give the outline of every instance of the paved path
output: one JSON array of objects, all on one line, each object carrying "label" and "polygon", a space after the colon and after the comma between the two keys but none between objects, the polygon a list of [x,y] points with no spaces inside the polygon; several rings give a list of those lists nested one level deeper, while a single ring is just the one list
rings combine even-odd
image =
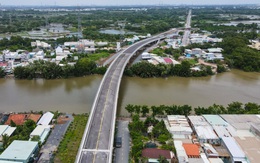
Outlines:
[{"label": "paved path", "polygon": [[66,132],[70,124],[73,120],[74,119],[72,115],[69,114],[67,115],[69,119],[66,123],[62,124],[56,124],[54,128],[55,129],[52,129],[51,133],[48,138],[46,142],[41,149],[40,154],[41,152],[41,155],[38,161],[38,163],[48,163],[50,162],[52,157],[53,157],[53,152],[56,151]]},{"label": "paved path", "polygon": [[116,148],[115,151],[115,163],[128,163],[129,161],[130,142],[130,138],[128,126],[129,122],[127,121],[117,121],[117,137],[122,137],[122,147],[120,148]]}]

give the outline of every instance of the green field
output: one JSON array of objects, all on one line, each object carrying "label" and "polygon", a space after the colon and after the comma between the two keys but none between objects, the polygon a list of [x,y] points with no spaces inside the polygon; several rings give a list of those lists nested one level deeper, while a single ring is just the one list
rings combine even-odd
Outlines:
[{"label": "green field", "polygon": [[81,140],[82,136],[84,132],[88,117],[86,114],[81,114],[83,115],[76,115],[74,116],[74,120],[70,125],[64,137],[64,138],[60,144],[54,158],[54,162],[57,163],[74,163],[77,153]]}]

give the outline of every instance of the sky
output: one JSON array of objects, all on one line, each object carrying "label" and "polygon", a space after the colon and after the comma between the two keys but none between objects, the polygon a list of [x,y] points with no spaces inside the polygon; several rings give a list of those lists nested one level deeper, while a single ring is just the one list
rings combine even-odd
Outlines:
[{"label": "sky", "polygon": [[43,6],[47,5],[72,6],[70,5],[77,6],[87,5],[85,6],[94,5],[144,5],[168,5],[166,4],[175,5],[185,4],[190,5],[199,5],[204,4],[208,5],[215,4],[217,5],[222,4],[260,4],[260,0],[0,0],[0,3],[3,5],[32,5]]}]

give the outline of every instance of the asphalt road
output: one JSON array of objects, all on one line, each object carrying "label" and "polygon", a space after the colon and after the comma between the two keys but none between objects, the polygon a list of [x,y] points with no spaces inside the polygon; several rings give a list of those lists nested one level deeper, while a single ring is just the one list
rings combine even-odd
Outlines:
[{"label": "asphalt road", "polygon": [[189,29],[191,26],[191,10],[189,10],[189,14],[188,14],[185,26],[186,29],[185,29],[182,41],[182,46],[187,46],[189,43],[190,29]]},{"label": "asphalt road", "polygon": [[53,153],[53,151],[56,151],[66,132],[70,124],[73,120],[74,119],[72,115],[68,114],[69,120],[64,124],[56,124],[54,128],[51,132],[51,133],[48,138],[46,142],[41,149],[40,154],[41,152],[41,155],[38,161],[38,163],[49,163],[52,157]]},{"label": "asphalt road", "polygon": [[120,148],[116,148],[115,151],[115,163],[128,163],[129,161],[129,155],[130,149],[129,145],[130,141],[130,137],[128,127],[128,121],[118,121],[117,126],[117,137],[122,137],[122,147]]},{"label": "asphalt road", "polygon": [[110,162],[112,154],[113,140],[114,128],[117,104],[117,100],[119,89],[119,85],[121,81],[122,74],[124,70],[126,64],[133,54],[140,48],[152,42],[164,37],[160,35],[159,36],[146,39],[136,43],[129,47],[120,54],[118,58],[116,58],[110,66],[103,79],[101,83],[100,88],[95,100],[83,138],[79,151],[77,158],[77,162],[84,163],[101,163]]}]

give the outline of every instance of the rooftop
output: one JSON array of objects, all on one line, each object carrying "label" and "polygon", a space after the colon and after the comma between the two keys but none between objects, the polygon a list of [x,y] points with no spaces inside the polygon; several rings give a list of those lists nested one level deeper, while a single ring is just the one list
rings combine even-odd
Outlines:
[{"label": "rooftop", "polygon": [[10,114],[9,118],[8,119],[5,123],[6,125],[10,125],[11,121],[11,120],[17,125],[23,125],[26,120],[30,119],[34,121],[35,122],[37,122],[41,116],[40,114]]},{"label": "rooftop", "polygon": [[195,129],[197,134],[200,140],[201,139],[218,139],[218,137],[213,130],[214,129],[210,126],[196,126]]},{"label": "rooftop", "polygon": [[236,129],[239,130],[249,130],[252,123],[260,124],[258,123],[260,123],[260,119],[259,115],[239,115],[233,114],[231,115],[220,115],[221,117]]},{"label": "rooftop", "polygon": [[15,140],[8,146],[8,147],[0,156],[0,160],[7,160],[5,159],[12,160],[27,160],[38,145],[38,142],[25,141]]},{"label": "rooftop", "polygon": [[212,125],[222,126],[226,126],[227,124],[227,122],[222,119],[219,115],[203,115],[203,116],[207,121],[209,123]]},{"label": "rooftop", "polygon": [[54,115],[55,114],[53,114],[50,112],[46,112],[46,114],[45,112],[39,121],[38,121],[37,125],[49,125],[49,124],[51,121]]},{"label": "rooftop", "polygon": [[236,141],[239,145],[241,148],[245,153],[247,157],[250,161],[251,163],[258,162],[260,159],[260,141],[259,137],[246,137],[242,138],[238,137],[234,137]]},{"label": "rooftop", "polygon": [[168,150],[165,150],[153,148],[147,148],[142,150],[142,155],[143,157],[152,158],[160,158],[160,156],[163,156],[167,159],[171,159],[173,158],[173,154],[170,154],[172,153]]},{"label": "rooftop", "polygon": [[188,118],[194,127],[195,126],[209,126],[209,124],[205,119],[203,116],[188,116]]},{"label": "rooftop", "polygon": [[235,158],[245,158],[245,154],[241,149],[239,145],[238,145],[233,137],[223,137],[222,140],[223,142],[226,146],[228,150],[234,159]]},{"label": "rooftop", "polygon": [[189,158],[189,156],[196,157],[200,157],[199,146],[194,144],[183,143],[183,146],[185,150],[187,155],[188,155]]}]

